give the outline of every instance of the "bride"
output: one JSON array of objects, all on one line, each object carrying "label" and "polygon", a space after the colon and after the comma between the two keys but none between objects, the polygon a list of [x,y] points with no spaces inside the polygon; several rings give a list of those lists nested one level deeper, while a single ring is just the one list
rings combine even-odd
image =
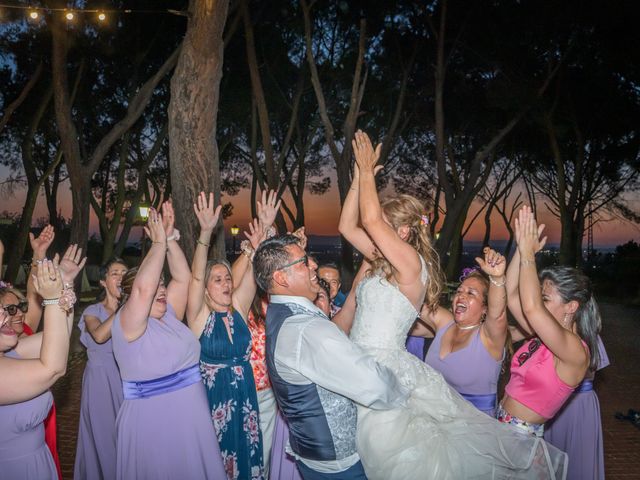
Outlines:
[{"label": "bride", "polygon": [[[437,305],[440,289],[440,277],[437,255],[430,244],[427,219],[418,200],[408,195],[398,195],[380,205],[375,184],[380,145],[374,150],[367,135],[358,130],[353,142],[356,164],[352,186],[346,199],[340,221],[340,232],[372,263],[369,272],[356,288],[357,309],[349,337],[384,365],[389,367],[412,392],[405,408],[381,411],[358,407],[357,447],[368,478],[376,479],[551,478],[566,478],[567,455],[546,443],[542,439],[524,434],[487,416],[450,388],[440,374],[407,352],[404,346],[407,335],[423,303],[432,308]],[[362,227],[357,226],[359,216]]]}]

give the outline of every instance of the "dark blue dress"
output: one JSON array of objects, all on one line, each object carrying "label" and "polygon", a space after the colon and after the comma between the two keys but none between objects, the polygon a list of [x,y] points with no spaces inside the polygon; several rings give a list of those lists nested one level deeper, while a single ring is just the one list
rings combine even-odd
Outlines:
[{"label": "dark blue dress", "polygon": [[[217,436],[228,479],[263,479],[263,461],[262,438],[259,426],[257,393],[252,368],[249,361],[251,349],[251,334],[245,322],[238,312],[234,311],[232,316],[225,312],[211,312],[200,339],[201,349],[200,368],[203,381],[206,387],[211,416]],[[230,341],[225,322],[226,317],[232,340]]]}]

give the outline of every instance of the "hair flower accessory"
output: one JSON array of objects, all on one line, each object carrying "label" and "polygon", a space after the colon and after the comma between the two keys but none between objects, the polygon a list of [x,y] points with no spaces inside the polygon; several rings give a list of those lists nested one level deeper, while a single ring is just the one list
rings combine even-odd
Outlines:
[{"label": "hair flower accessory", "polygon": [[430,225],[429,224],[429,217],[426,215],[421,215],[421,222],[420,220],[421,225],[426,226]]},{"label": "hair flower accessory", "polygon": [[461,282],[465,280],[468,276],[475,272],[479,271],[480,270],[476,267],[471,267],[467,268],[464,268],[461,273],[459,280]]},{"label": "hair flower accessory", "polygon": [[4,281],[0,280],[0,288],[12,288],[12,284]]}]

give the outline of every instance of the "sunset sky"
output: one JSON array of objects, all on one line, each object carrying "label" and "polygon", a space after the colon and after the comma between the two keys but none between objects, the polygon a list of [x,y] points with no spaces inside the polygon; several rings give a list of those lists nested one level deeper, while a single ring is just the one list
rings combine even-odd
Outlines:
[{"label": "sunset sky", "polygon": [[[305,192],[305,213],[307,233],[313,235],[337,235],[337,228],[340,211],[340,207],[335,178],[332,178],[332,187],[325,195],[319,196]],[[594,228],[594,246],[611,247],[633,240],[640,243],[640,225],[615,220],[597,224]],[[244,190],[234,197],[224,197],[225,202],[230,201],[234,206],[234,214],[225,221],[226,230],[234,223],[244,229],[250,217],[249,190]],[[547,226],[546,230],[551,244],[559,244],[560,236],[559,221],[550,214],[542,201],[538,200],[539,217]],[[21,211],[26,192],[19,190],[12,198],[2,193],[0,210]],[[60,186],[59,204],[65,217],[69,217],[71,213],[69,185],[68,181]],[[472,241],[482,240],[484,233],[483,215],[479,216],[465,240]],[[492,222],[492,238],[496,240],[506,240],[508,235],[501,219],[497,215]],[[44,197],[40,196],[34,219],[47,215]],[[640,212],[640,200],[635,194],[630,205]],[[97,232],[97,221],[92,211],[91,232]],[[470,218],[479,206],[473,205]],[[135,241],[137,233],[133,232],[131,241]],[[383,194],[388,194],[394,192],[390,190]],[[3,179],[7,174],[0,174]]]}]

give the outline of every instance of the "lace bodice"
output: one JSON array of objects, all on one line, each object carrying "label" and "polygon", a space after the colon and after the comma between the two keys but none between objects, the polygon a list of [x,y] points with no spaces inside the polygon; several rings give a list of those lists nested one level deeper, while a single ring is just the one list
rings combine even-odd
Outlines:
[{"label": "lace bodice", "polygon": [[[357,307],[350,337],[356,343],[364,347],[400,350],[405,350],[405,344],[408,333],[419,313],[399,288],[388,281],[381,275],[372,275],[363,279],[358,286],[356,292]],[[422,267],[421,279],[424,286],[426,284],[427,276],[426,265],[421,257]]]}]

